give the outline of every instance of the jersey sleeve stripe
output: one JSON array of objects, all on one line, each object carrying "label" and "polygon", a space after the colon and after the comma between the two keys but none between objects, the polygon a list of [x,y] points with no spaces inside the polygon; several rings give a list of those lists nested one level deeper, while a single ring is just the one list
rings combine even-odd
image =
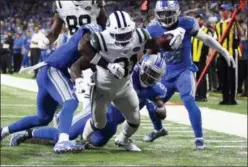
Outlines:
[{"label": "jersey sleeve stripe", "polygon": [[106,43],[104,39],[102,34],[100,33],[101,38],[103,42],[105,52],[106,51],[107,52],[108,51],[107,48]]},{"label": "jersey sleeve stripe", "polygon": [[146,42],[148,40],[151,39],[151,37],[149,33],[146,29],[142,28],[141,31],[143,32],[145,39]]},{"label": "jersey sleeve stripe", "polygon": [[117,22],[118,26],[118,28],[121,28],[121,25],[119,17],[117,13],[118,12],[114,12]]},{"label": "jersey sleeve stripe", "polygon": [[62,8],[62,4],[61,4],[60,0],[58,0],[59,7]]},{"label": "jersey sleeve stripe", "polygon": [[141,43],[145,41],[145,36],[141,29],[139,28],[137,29],[140,34],[142,39]]},{"label": "jersey sleeve stripe", "polygon": [[102,51],[103,47],[103,44],[101,39],[100,38],[99,33],[95,32],[97,33],[94,33],[97,40],[100,45],[99,46],[100,51]]},{"label": "jersey sleeve stripe", "polygon": [[138,33],[139,42],[142,43],[142,38],[140,32],[139,33],[138,29],[136,29],[137,35]]},{"label": "jersey sleeve stripe", "polygon": [[124,15],[122,11],[120,12],[124,22],[124,26],[127,27],[127,23]]}]

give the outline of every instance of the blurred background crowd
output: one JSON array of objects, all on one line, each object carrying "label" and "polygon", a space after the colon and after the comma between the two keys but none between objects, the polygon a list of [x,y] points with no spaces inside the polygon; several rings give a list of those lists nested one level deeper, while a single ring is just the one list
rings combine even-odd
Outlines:
[{"label": "blurred background crowd", "polygon": [[[32,45],[32,40],[42,39],[53,23],[53,19],[54,13],[52,7],[53,1],[49,0],[24,0],[20,1],[14,0],[1,0],[0,3],[1,7],[0,14],[0,41],[0,65],[1,73],[17,73],[22,67],[26,67],[37,61],[37,58],[41,61],[45,59],[55,49],[67,41],[67,33],[65,27],[63,30],[57,41],[49,48],[41,48],[41,54],[39,57],[32,57],[29,50],[40,46]],[[216,28],[216,24],[222,19],[220,13],[221,5],[227,4],[228,6],[227,10],[231,13],[239,4],[239,0],[180,0],[181,11],[182,15],[189,15],[197,18],[203,26],[209,29],[213,36],[215,36]],[[248,19],[247,17],[248,7],[245,7],[245,10],[241,12],[235,21],[239,23],[243,31],[243,35],[239,36],[239,44],[237,50],[238,56],[236,57],[238,62],[238,69],[236,73],[238,83],[235,89],[240,96],[248,96],[248,79],[247,75],[248,49],[248,38],[247,27]],[[129,12],[134,19],[139,27],[145,27],[154,17],[154,7],[156,2],[155,0],[151,0],[149,6],[144,6],[144,0],[106,0],[106,6],[107,14],[120,9]],[[207,100],[207,93],[205,89],[212,91],[220,91],[224,89],[223,82],[218,64],[217,59],[211,66],[211,67],[206,78],[206,83],[202,90],[198,90],[199,95],[198,100],[203,101]],[[195,62],[197,64],[201,64],[205,65],[207,57],[206,59],[201,59]],[[205,57],[210,54],[206,53]],[[194,47],[193,42],[192,43],[192,47]]]}]

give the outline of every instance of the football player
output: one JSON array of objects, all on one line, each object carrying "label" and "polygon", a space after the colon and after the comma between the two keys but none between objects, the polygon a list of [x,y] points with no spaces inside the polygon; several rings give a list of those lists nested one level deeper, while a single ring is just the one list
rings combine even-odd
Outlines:
[{"label": "football player", "polygon": [[[195,82],[194,73],[198,70],[196,66],[192,63],[191,48],[191,38],[192,36],[199,39],[203,41],[205,45],[217,50],[226,60],[229,66],[234,66],[235,64],[233,58],[229,54],[229,52],[220,45],[215,39],[203,32],[199,30],[199,26],[195,18],[184,16],[186,17],[179,17],[180,13],[180,7],[178,1],[174,0],[162,0],[157,1],[155,9],[155,15],[156,19],[146,27],[148,31],[152,37],[158,37],[164,34],[172,34],[173,36],[170,42],[171,51],[168,51],[161,49],[161,53],[166,62],[166,73],[162,78],[162,82],[168,90],[166,98],[164,98],[164,102],[167,102],[173,95],[175,91],[179,91],[182,100],[189,114],[189,118],[195,135],[195,141],[196,149],[202,149],[205,147],[204,143],[202,127],[202,123],[201,114],[200,110],[195,101]],[[152,121],[154,124],[155,131],[149,134],[145,137],[145,141],[152,141],[158,137],[159,137],[160,129],[162,129],[162,124],[160,120],[155,120],[151,117]],[[148,50],[148,53],[152,53],[154,50]]]},{"label": "football player", "polygon": [[[160,99],[165,97],[166,93],[166,89],[159,81],[161,77],[165,70],[165,63],[163,59],[160,55],[148,55],[144,57],[141,65],[136,65],[132,75],[132,79],[135,90],[138,95],[139,99],[139,105],[141,110],[145,105],[151,113],[155,116],[161,113],[166,117],[166,112],[164,106],[155,105],[154,101],[155,99],[157,104]],[[125,119],[121,112],[112,104],[107,108],[107,122],[105,128],[94,131],[90,138],[89,143],[90,144],[96,147],[102,147],[109,141],[111,137],[115,135],[117,130],[117,126],[123,123]],[[43,127],[37,129],[24,131],[13,134],[10,141],[10,146],[16,146],[27,139],[33,138],[40,139],[52,140],[57,142],[59,134],[59,130],[55,128],[51,127]],[[72,125],[70,132],[70,139],[73,140],[82,134],[85,129],[85,123],[93,116],[90,112],[90,107],[86,107],[88,111],[81,112],[74,117]],[[128,151],[141,151],[136,145],[132,144],[131,145],[127,145],[123,148]]]},{"label": "football player", "polygon": [[69,132],[74,112],[78,105],[78,100],[76,96],[73,88],[73,84],[70,79],[70,76],[67,69],[70,68],[73,63],[79,59],[80,55],[77,45],[82,38],[86,33],[88,34],[94,31],[102,31],[102,27],[98,25],[94,24],[88,24],[81,27],[71,38],[67,43],[53,52],[46,60],[33,67],[33,69],[40,68],[38,75],[36,79],[38,85],[37,106],[37,114],[32,116],[25,117],[18,121],[4,128],[0,128],[1,140],[8,135],[12,133],[20,131],[39,126],[44,126],[48,124],[53,118],[55,112],[58,105],[62,106],[60,116],[60,120],[59,139],[54,148],[54,152],[69,152],[80,151],[84,147],[77,145],[73,142],[69,140]]},{"label": "football player", "polygon": [[[130,81],[130,76],[138,59],[138,55],[147,47],[153,48],[152,46],[157,44],[157,40],[151,40],[149,33],[144,29],[136,28],[135,23],[132,19],[129,14],[123,11],[117,11],[109,15],[105,31],[98,33],[97,32],[88,37],[84,36],[79,47],[81,51],[81,58],[72,66],[71,71],[72,78],[75,80],[76,85],[76,89],[83,90],[83,79],[81,75],[81,71],[87,69],[89,64],[95,64],[95,72],[92,78],[94,84],[91,87],[91,102],[92,118],[87,121],[83,135],[83,139],[87,142],[94,131],[105,128],[106,122],[106,114],[107,108],[112,101],[117,109],[123,113],[126,119],[123,130],[117,138],[116,137],[115,143],[124,147],[130,144],[129,139],[138,129],[140,122],[140,115],[139,111],[138,98],[134,89]],[[116,67],[116,63],[122,67]]]},{"label": "football player", "polygon": [[[46,37],[41,42],[41,46],[44,46],[44,48],[49,45],[55,42],[61,32],[63,26],[64,24],[68,31],[68,39],[83,25],[93,23],[91,24],[96,24],[105,25],[107,19],[107,15],[105,10],[104,7],[105,4],[103,0],[93,0],[81,1],[83,0],[68,1],[56,0],[53,5],[53,9],[55,14],[53,24]],[[89,68],[88,70],[84,71],[84,81],[85,83],[89,82],[89,84],[85,84],[85,86],[89,85],[91,80],[90,79],[91,74],[92,76],[92,72]],[[89,103],[89,93],[87,90],[84,94],[83,104],[84,103],[86,107],[87,105],[85,104]],[[55,117],[54,121],[54,125],[56,126],[58,118],[59,114],[56,114]],[[90,89],[85,89],[88,90]]]}]

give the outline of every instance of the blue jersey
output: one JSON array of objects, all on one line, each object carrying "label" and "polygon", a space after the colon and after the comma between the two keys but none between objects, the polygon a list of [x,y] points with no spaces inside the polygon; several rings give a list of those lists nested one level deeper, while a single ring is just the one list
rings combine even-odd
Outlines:
[{"label": "blue jersey", "polygon": [[[199,26],[196,20],[192,17],[185,16],[187,17],[181,17],[179,18],[177,27],[180,27],[186,30],[184,38],[182,44],[178,50],[172,51],[166,51],[162,49],[161,50],[161,54],[165,60],[166,62],[166,72],[163,79],[167,81],[179,76],[184,70],[189,69],[195,72],[199,69],[193,64],[191,53],[191,46],[192,48],[191,41],[191,37],[199,30]],[[150,34],[153,38],[155,37],[159,37],[169,30],[162,26],[158,21],[154,21],[147,26],[147,29]]]},{"label": "blue jersey", "polygon": [[[139,73],[140,69],[139,65],[136,65],[134,69],[132,74],[132,78],[133,86],[139,98],[139,106],[141,110],[145,105],[145,101],[146,99],[153,100],[159,98],[164,98],[166,95],[167,90],[166,89],[162,83],[158,82],[153,85],[153,86],[145,88],[141,86],[139,78]],[[107,112],[107,118],[108,122],[114,123],[117,125],[123,123],[123,122],[125,119],[120,111],[116,109],[113,105],[110,105]]]},{"label": "blue jersey", "polygon": [[78,45],[84,34],[88,32],[92,33],[93,32],[98,32],[102,31],[102,27],[96,24],[86,24],[88,25],[81,26],[75,34],[74,32],[74,34],[67,43],[61,46],[52,53],[45,61],[49,65],[56,68],[61,69],[65,69],[70,68],[73,63],[74,63],[80,58],[80,54],[78,50]]}]

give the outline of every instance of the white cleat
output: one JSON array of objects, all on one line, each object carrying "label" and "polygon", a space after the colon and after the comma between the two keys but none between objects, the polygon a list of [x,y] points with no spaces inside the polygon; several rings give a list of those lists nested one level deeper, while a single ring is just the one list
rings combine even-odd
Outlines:
[{"label": "white cleat", "polygon": [[115,140],[115,144],[119,146],[119,147],[123,147],[126,151],[139,152],[141,151],[141,149],[135,145],[131,139],[127,137],[123,137],[122,132]]}]

